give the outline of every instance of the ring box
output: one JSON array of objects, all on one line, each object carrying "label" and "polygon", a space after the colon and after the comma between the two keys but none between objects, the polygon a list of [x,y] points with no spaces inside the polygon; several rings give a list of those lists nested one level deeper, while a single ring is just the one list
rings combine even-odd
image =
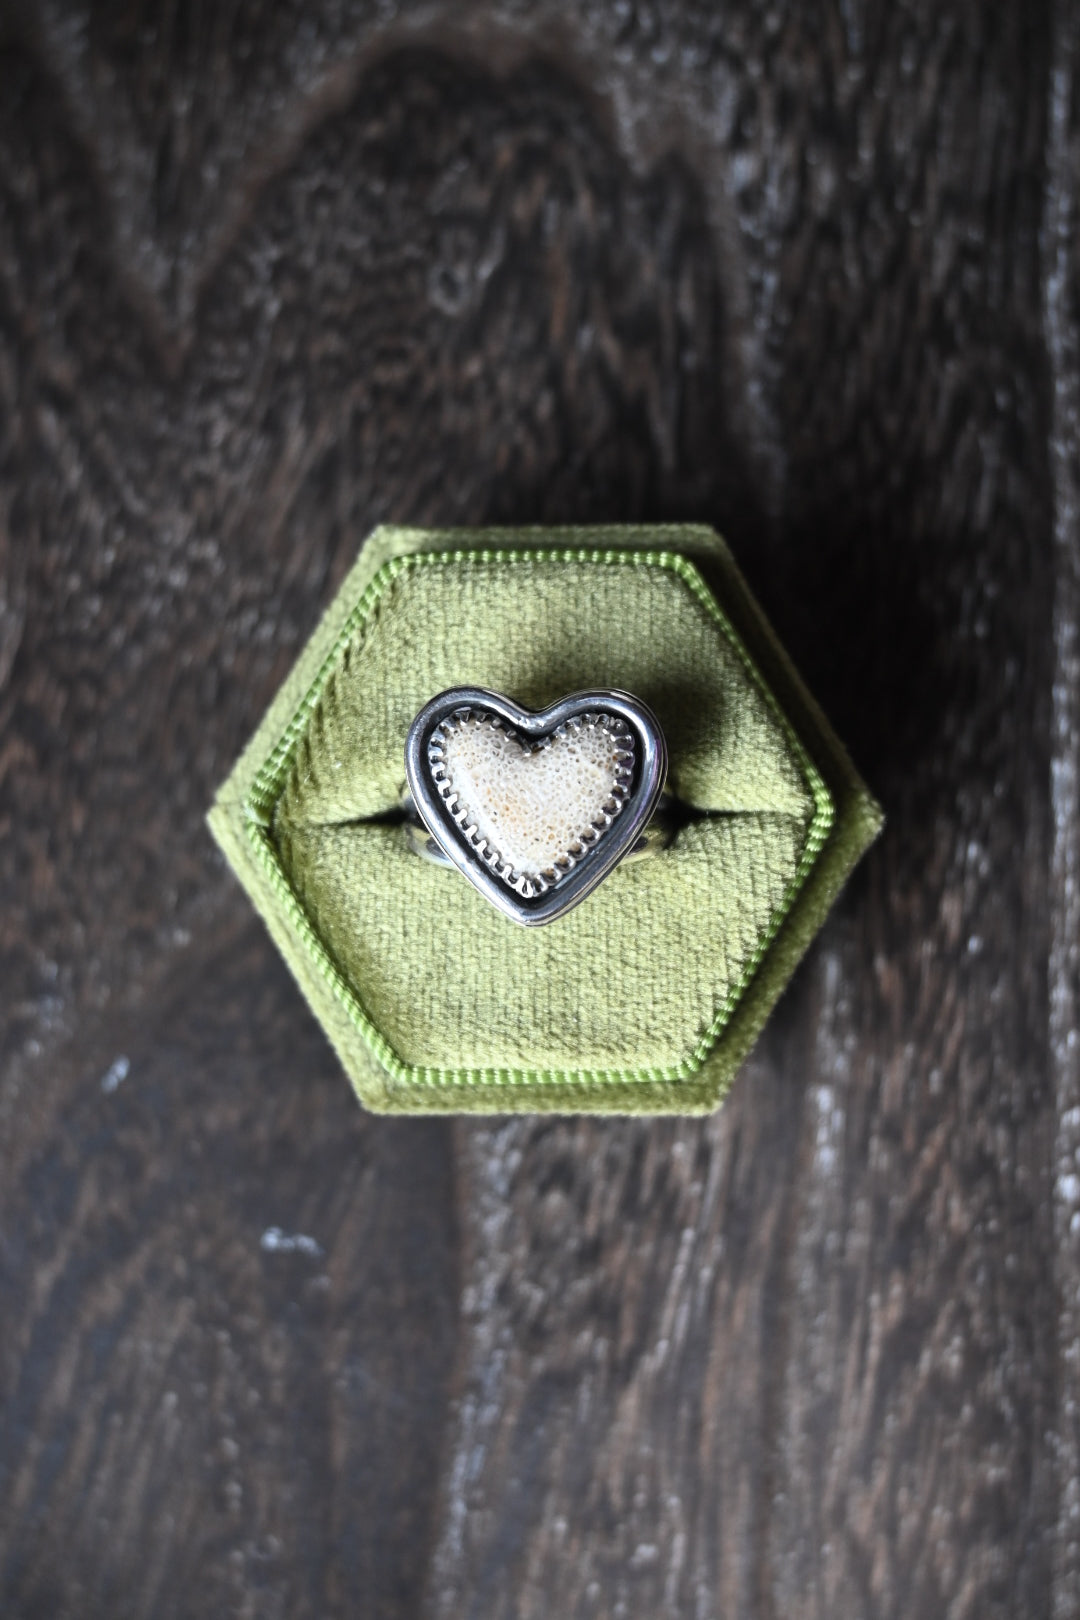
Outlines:
[{"label": "ring box", "polygon": [[[438,531],[384,527],[375,531],[215,801],[209,825],[338,1052],[363,1105],[380,1112],[704,1113],[715,1109],[848,874],[881,827],[881,813],[788,660],[718,535],[698,525]],[[677,837],[657,856],[616,869],[577,909],[540,930],[516,927],[459,876],[411,855],[400,821],[404,742],[412,718],[435,693],[464,684],[497,690],[534,709],[574,691],[613,687],[635,694],[656,713],[669,743],[669,783],[684,815]]]}]

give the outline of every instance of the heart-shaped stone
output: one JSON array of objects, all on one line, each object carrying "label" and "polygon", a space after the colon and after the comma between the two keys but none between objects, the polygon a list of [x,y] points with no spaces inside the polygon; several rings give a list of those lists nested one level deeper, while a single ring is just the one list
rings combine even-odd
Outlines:
[{"label": "heart-shaped stone", "polygon": [[494,713],[466,709],[455,711],[433,731],[426,750],[433,780],[448,810],[476,851],[512,890],[531,900],[563,879],[607,832],[625,804],[633,777],[634,739],[624,719],[604,712],[587,711],[566,721],[536,743],[528,744]]},{"label": "heart-shaped stone", "polygon": [[461,688],[443,694],[426,706],[411,727],[405,757],[410,790],[429,831],[447,855],[494,904],[521,923],[547,923],[575,905],[632,847],[661,794],[666,766],[666,747],[656,719],[639,700],[615,691],[575,694],[537,715],[490,691]]}]

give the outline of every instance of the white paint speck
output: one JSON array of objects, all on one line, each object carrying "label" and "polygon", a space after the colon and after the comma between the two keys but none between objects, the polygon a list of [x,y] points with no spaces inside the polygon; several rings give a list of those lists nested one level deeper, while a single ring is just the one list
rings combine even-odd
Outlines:
[{"label": "white paint speck", "polygon": [[829,1175],[835,1168],[838,1157],[838,1149],[844,1126],[844,1110],[837,1105],[835,1092],[831,1086],[822,1084],[815,1088],[815,1098],[817,1106],[817,1118],[815,1148],[818,1165],[824,1174]]},{"label": "white paint speck", "polygon": [[114,1093],[128,1076],[130,1071],[130,1061],[126,1055],[119,1055],[102,1077],[100,1082],[101,1090],[108,1095]]},{"label": "white paint speck", "polygon": [[263,1233],[260,1240],[260,1247],[266,1252],[283,1253],[302,1253],[314,1258],[321,1257],[324,1253],[322,1246],[313,1238],[305,1234],[290,1234],[277,1227],[269,1227]]}]

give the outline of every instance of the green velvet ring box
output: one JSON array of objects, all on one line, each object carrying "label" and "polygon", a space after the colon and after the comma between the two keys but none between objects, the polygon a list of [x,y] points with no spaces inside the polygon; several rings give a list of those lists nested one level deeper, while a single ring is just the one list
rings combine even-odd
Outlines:
[{"label": "green velvet ring box", "polygon": [[[850,870],[880,828],[881,814],[786,657],[720,539],[707,527],[680,526],[442,532],[382,527],[373,535],[209,812],[212,829],[369,1109],[386,1112],[704,1113],[714,1109]],[[670,751],[669,782],[685,813],[675,842],[654,857],[620,867],[578,908],[545,928],[521,928],[500,914],[460,876],[411,854],[400,821],[404,741],[411,719],[436,692],[463,685],[493,688],[534,709],[581,689],[617,687],[644,699],[659,717]]]}]

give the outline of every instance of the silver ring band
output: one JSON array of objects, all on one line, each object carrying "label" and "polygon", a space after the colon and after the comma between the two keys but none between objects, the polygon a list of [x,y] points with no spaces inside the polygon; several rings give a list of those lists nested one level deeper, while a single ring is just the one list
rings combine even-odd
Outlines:
[{"label": "silver ring band", "polygon": [[[662,795],[655,812],[632,846],[622,858],[621,864],[632,862],[660,853],[671,845],[678,829],[679,821],[673,810],[675,800],[666,790]],[[402,793],[401,802],[404,817],[402,828],[407,850],[432,864],[453,871],[455,865],[421,819],[411,795],[407,789]]]}]

